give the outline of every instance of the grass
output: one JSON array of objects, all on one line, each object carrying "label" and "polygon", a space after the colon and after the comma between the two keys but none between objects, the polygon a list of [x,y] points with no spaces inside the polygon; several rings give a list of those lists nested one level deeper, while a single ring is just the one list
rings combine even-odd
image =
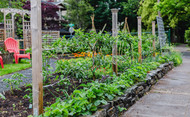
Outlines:
[{"label": "grass", "polygon": [[4,68],[3,70],[0,66],[0,76],[1,76],[15,72],[26,69],[26,68],[30,68],[31,66],[30,60],[28,60],[22,59],[21,62],[17,63],[19,64],[12,63],[14,64],[4,64]]}]

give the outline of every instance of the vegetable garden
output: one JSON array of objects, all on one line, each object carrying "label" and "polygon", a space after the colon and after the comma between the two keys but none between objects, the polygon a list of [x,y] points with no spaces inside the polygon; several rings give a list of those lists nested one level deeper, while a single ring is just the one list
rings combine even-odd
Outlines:
[{"label": "vegetable garden", "polygon": [[[99,32],[100,33],[91,32],[87,33],[79,29],[80,30],[75,30],[75,35],[72,39],[67,39],[64,37],[49,45],[43,45],[43,48],[49,51],[43,51],[43,60],[45,64],[43,66],[43,73],[44,107],[45,107],[43,116],[50,117],[60,116],[69,117],[67,116],[73,117],[85,115],[90,115],[97,111],[101,105],[104,105],[118,96],[123,95],[125,91],[136,83],[145,81],[146,75],[152,70],[156,69],[161,64],[173,61],[175,66],[180,65],[182,62],[181,54],[174,51],[172,47],[166,46],[163,52],[161,51],[157,37],[152,35],[146,34],[142,36],[142,63],[138,62],[139,55],[138,52],[138,44],[139,38],[136,36],[132,36],[125,32],[121,31],[116,38],[112,37],[109,33],[105,33]],[[4,80],[3,82],[7,83],[7,87],[11,87],[11,90],[0,94],[0,116],[25,116],[32,115],[32,84],[27,84],[21,87],[19,87],[22,82],[21,78],[26,77],[21,74],[14,74],[11,80]],[[112,50],[113,45],[117,40],[117,58],[118,74],[115,74],[112,67]],[[51,71],[52,68],[48,60],[53,58],[57,59],[55,71]],[[153,40],[156,39],[156,51],[153,47]],[[155,58],[153,55],[155,52]],[[124,111],[124,108],[120,109]]]}]

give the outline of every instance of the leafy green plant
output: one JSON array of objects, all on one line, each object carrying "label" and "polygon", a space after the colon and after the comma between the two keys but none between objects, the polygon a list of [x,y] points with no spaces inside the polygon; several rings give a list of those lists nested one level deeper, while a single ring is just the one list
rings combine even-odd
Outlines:
[{"label": "leafy green plant", "polygon": [[32,95],[32,84],[28,83],[30,84],[24,85],[28,88],[24,91],[29,93],[25,95],[22,97],[30,100],[29,101],[31,104],[33,100]]},{"label": "leafy green plant", "polygon": [[189,29],[185,31],[185,35],[184,36],[186,40],[186,41],[190,47],[190,26]]},{"label": "leafy green plant", "polygon": [[1,99],[5,100],[6,98],[1,92],[0,94],[0,99]]},{"label": "leafy green plant", "polygon": [[19,87],[21,82],[23,82],[22,78],[26,78],[23,74],[17,73],[14,74],[10,77],[12,78],[3,79],[2,81],[6,83],[7,83],[7,87],[11,87],[10,88],[13,95],[13,88],[20,90],[20,88]]}]

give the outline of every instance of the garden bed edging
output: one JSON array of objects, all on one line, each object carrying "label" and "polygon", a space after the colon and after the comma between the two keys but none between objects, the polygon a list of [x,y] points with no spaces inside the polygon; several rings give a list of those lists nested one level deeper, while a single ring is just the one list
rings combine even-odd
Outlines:
[{"label": "garden bed edging", "polygon": [[170,62],[168,63],[161,64],[156,70],[149,71],[151,72],[147,74],[147,75],[144,82],[140,82],[136,84],[130,88],[126,90],[122,96],[116,98],[112,101],[109,101],[108,104],[99,106],[99,108],[93,115],[89,115],[83,116],[81,117],[118,117],[120,114],[119,108],[121,108],[123,107],[127,109],[131,106],[142,97],[143,97],[146,92],[150,91],[151,87],[160,79],[163,78],[163,77],[166,73],[174,68],[174,63],[172,62]]}]

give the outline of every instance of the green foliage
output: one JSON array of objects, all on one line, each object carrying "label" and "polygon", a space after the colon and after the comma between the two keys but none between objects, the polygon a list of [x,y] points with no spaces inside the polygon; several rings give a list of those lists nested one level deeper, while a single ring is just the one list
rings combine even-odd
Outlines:
[{"label": "green foliage", "polygon": [[141,5],[139,9],[138,10],[138,15],[141,16],[142,20],[142,21],[144,24],[144,25],[148,26],[148,29],[150,29],[152,25],[152,21],[156,20],[156,16],[158,15],[158,11],[154,8],[155,4],[157,1],[158,0],[141,0],[141,4],[140,2]]},{"label": "green foliage", "polygon": [[5,100],[6,98],[1,92],[0,94],[0,99],[1,99]]},{"label": "green foliage", "polygon": [[185,35],[184,36],[186,40],[186,41],[190,47],[190,26],[189,29],[185,31]]},{"label": "green foliage", "polygon": [[160,10],[162,15],[162,16],[166,16],[167,17],[169,21],[169,25],[174,28],[178,23],[180,21],[189,21],[190,15],[190,7],[189,0],[164,0],[162,1],[156,6],[157,10]]},{"label": "green foliage", "polygon": [[0,66],[0,76],[7,74],[8,74],[18,71],[26,69],[31,67],[30,59],[29,61],[27,60],[21,59],[21,62],[17,63],[19,64],[12,63],[14,64],[4,64],[4,68],[3,70]]},{"label": "green foliage", "polygon": [[65,0],[64,3],[67,9],[67,15],[66,17],[70,22],[75,24],[76,26],[76,28],[80,28],[84,29],[87,28],[87,27],[90,22],[90,17],[93,11],[93,9],[89,3],[84,0]]},{"label": "green foliage", "polygon": [[[22,6],[25,4],[23,3],[27,0],[15,0],[17,1],[13,0],[1,0],[0,3],[0,8],[9,8],[7,7],[13,8],[22,9]],[[3,18],[3,13],[0,13],[0,22],[1,22],[5,21],[3,20],[4,16]]]},{"label": "green foliage", "polygon": [[24,98],[29,99],[30,104],[31,104],[33,100],[32,95],[32,84],[29,84],[25,85],[27,89],[24,91],[29,93],[22,97]]},{"label": "green foliage", "polygon": [[4,54],[7,53],[2,46],[1,48],[0,46],[0,53]]},{"label": "green foliage", "polygon": [[26,78],[23,74],[17,73],[14,74],[10,77],[12,78],[3,79],[2,81],[6,83],[7,83],[7,87],[10,87],[11,89],[12,94],[13,92],[13,88],[21,90],[20,89],[19,87],[21,82],[23,82],[22,78]]}]

